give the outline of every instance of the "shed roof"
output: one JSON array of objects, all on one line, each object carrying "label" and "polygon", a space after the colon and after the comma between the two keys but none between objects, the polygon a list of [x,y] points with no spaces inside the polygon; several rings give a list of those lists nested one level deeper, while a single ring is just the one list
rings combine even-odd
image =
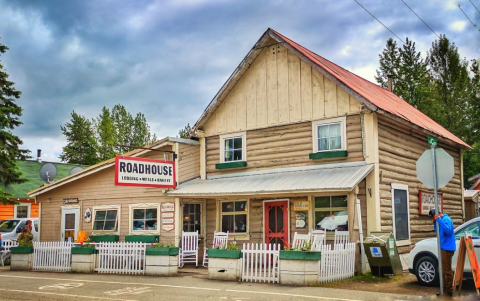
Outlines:
[{"label": "shed roof", "polygon": [[176,196],[206,196],[268,194],[279,193],[290,193],[331,191],[350,191],[362,180],[370,173],[374,166],[361,161],[345,163],[316,165],[299,167],[295,167],[272,169],[264,171],[259,171],[239,173],[217,176],[212,176],[205,180],[197,179],[183,183],[174,190],[168,192],[169,195]]},{"label": "shed roof", "polygon": [[460,147],[467,149],[473,149],[469,145],[408,103],[388,90],[381,87],[348,71],[284,36],[274,30],[269,28],[254,46],[247,55],[210,103],[193,128],[195,129],[202,126],[215,110],[217,106],[228,92],[231,85],[235,84],[237,77],[241,76],[242,70],[248,68],[247,62],[252,61],[263,47],[262,44],[270,37],[283,45],[317,70],[339,85],[354,97],[373,111],[381,110],[439,136],[443,137],[460,145]]},{"label": "shed roof", "polygon": [[[101,162],[72,175],[65,177],[54,182],[43,186],[27,193],[31,197],[36,196],[45,192],[56,188],[60,186],[76,180],[97,172],[106,168],[114,166],[115,162],[115,157]],[[144,147],[145,148],[140,149],[136,149],[124,154],[126,156],[136,157],[141,155],[149,151],[148,148],[152,149],[156,149],[165,146],[168,142],[188,144],[198,145],[201,144],[197,141],[187,139],[172,137],[166,137],[164,138]]]}]

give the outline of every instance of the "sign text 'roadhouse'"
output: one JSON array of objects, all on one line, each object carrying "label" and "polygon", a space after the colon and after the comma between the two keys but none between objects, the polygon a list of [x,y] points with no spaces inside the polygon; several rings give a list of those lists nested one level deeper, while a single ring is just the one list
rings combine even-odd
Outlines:
[{"label": "sign text 'roadhouse'", "polygon": [[116,156],[115,161],[115,185],[152,187],[171,188],[176,188],[175,173],[175,165],[173,161],[168,161],[131,157]]}]

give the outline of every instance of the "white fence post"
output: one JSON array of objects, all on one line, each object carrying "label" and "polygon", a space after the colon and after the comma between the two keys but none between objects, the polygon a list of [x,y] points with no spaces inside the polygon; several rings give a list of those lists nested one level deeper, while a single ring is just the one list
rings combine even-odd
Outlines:
[{"label": "white fence post", "polygon": [[355,243],[346,243],[344,246],[340,244],[334,245],[333,250],[331,245],[323,245],[321,249],[322,253],[320,263],[319,283],[324,283],[344,279],[349,278],[354,276],[355,266]]},{"label": "white fence post", "polygon": [[96,249],[99,251],[98,256],[98,268],[95,270],[100,273],[123,274],[145,274],[145,268],[146,260],[145,256],[146,244],[139,242],[104,242],[96,245]]},{"label": "white fence post", "polygon": [[278,266],[279,262],[279,245],[271,244],[245,244],[244,242],[242,249],[242,281],[259,282],[268,282],[279,283],[279,270]]},{"label": "white fence post", "polygon": [[34,251],[32,260],[33,262],[33,270],[46,271],[70,271],[71,267],[71,250],[72,244],[69,242],[63,242],[33,242]]}]

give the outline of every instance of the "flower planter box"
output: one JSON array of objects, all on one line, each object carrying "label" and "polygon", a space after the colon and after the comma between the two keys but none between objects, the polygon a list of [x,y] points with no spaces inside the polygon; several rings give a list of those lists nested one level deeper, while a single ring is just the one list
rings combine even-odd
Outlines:
[{"label": "flower planter box", "polygon": [[240,250],[228,250],[208,249],[208,275],[209,279],[220,280],[224,280],[235,281],[241,278],[241,258],[242,254]]},{"label": "flower planter box", "polygon": [[146,255],[167,256],[171,256],[178,255],[179,253],[179,248],[177,247],[147,247],[146,250]]},{"label": "flower planter box", "polygon": [[75,247],[71,248],[72,255],[75,254],[80,254],[89,255],[98,253],[98,251],[94,248],[96,247]]},{"label": "flower planter box", "polygon": [[146,263],[145,274],[152,276],[173,276],[177,274],[178,270],[178,261],[179,247],[173,247],[171,248],[167,247],[146,247]]},{"label": "flower planter box", "polygon": [[118,242],[119,240],[119,236],[117,235],[91,235],[90,238],[92,242]]},{"label": "flower planter box", "polygon": [[319,280],[319,261],[321,256],[320,252],[285,251],[284,251],[280,251],[279,258],[280,256],[280,284],[287,285],[295,285],[306,286],[318,284]]},{"label": "flower planter box", "polygon": [[96,255],[99,252],[93,247],[73,247],[71,250],[72,254],[71,261],[72,259],[71,267],[72,272],[93,273],[95,269]]},{"label": "flower planter box", "polygon": [[242,255],[241,250],[228,250],[212,249],[208,249],[208,254],[209,258],[223,258],[238,259],[242,257]]},{"label": "flower planter box", "polygon": [[11,250],[11,264],[10,269],[13,270],[31,270],[32,268],[32,259],[33,247],[12,247]]},{"label": "flower planter box", "polygon": [[151,243],[155,243],[159,242],[159,235],[129,235],[125,236],[125,242],[136,242]]}]

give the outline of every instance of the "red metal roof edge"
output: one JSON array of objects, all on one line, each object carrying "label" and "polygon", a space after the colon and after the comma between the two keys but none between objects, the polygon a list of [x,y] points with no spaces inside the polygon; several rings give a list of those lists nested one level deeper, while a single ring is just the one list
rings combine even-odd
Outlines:
[{"label": "red metal roof edge", "polygon": [[[473,149],[472,147],[426,115],[393,93],[353,73],[326,59],[284,36],[269,27],[269,30],[281,39],[286,43],[301,53],[313,63],[323,69],[345,85],[381,109],[410,122],[433,133],[437,134],[463,146],[468,149]],[[376,97],[379,93],[384,99]]]}]

